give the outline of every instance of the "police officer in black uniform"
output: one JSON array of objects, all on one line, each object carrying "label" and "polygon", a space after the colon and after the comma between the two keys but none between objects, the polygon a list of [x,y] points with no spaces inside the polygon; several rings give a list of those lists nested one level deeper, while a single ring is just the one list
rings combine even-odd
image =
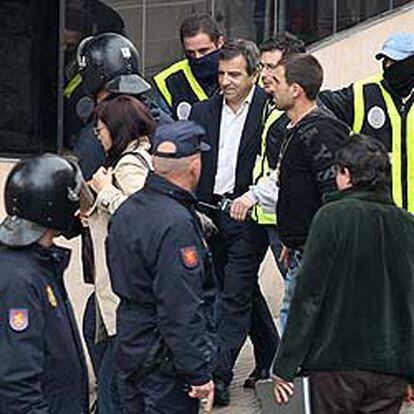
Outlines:
[{"label": "police officer in black uniform", "polygon": [[185,120],[189,117],[193,104],[207,99],[215,94],[219,93],[218,80],[218,50],[224,45],[224,37],[219,25],[209,14],[193,14],[184,19],[180,27],[180,39],[185,54],[185,58],[173,64],[154,76],[154,83],[161,107],[170,113],[174,119]]},{"label": "police officer in black uniform", "polygon": [[95,171],[105,163],[105,153],[100,143],[96,138],[93,132],[94,121],[92,115],[95,104],[105,99],[111,99],[111,95],[126,94],[136,96],[150,108],[150,103],[143,95],[151,89],[150,85],[140,76],[139,71],[140,60],[138,51],[130,40],[118,33],[103,33],[98,35],[86,38],[79,44],[77,52],[77,62],[83,90],[85,95],[78,104],[79,116],[85,120],[86,124],[81,130],[73,151],[79,162],[84,176],[88,181]]},{"label": "police officer in black uniform", "polygon": [[208,150],[209,146],[201,141],[205,134],[201,127],[190,121],[181,121],[174,124],[159,126],[153,140],[155,172],[149,174],[145,187],[125,201],[113,217],[107,241],[108,262],[114,291],[122,299],[117,314],[116,356],[118,369],[125,386],[123,398],[124,408],[128,414],[133,412],[181,414],[198,413],[199,399],[206,398],[212,404],[214,386],[211,379],[212,361],[214,350],[213,325],[214,281],[210,265],[210,258],[195,210],[196,200],[192,193],[197,185],[201,168],[201,151]]},{"label": "police officer in black uniform", "polygon": [[324,91],[320,93],[319,100],[340,119],[348,124],[355,133],[360,133],[380,140],[385,146],[391,157],[392,173],[392,195],[396,204],[414,214],[414,176],[412,172],[414,168],[414,126],[413,122],[414,116],[414,33],[395,33],[386,39],[381,50],[375,56],[382,64],[382,72],[365,79],[358,80],[347,87],[334,91]]},{"label": "police officer in black uniform", "polygon": [[33,413],[40,414],[79,414],[88,412],[88,391],[86,370],[82,348],[75,320],[62,277],[70,257],[70,251],[54,245],[53,238],[70,227],[73,217],[79,206],[79,197],[81,186],[81,174],[77,167],[67,160],[57,155],[47,154],[21,161],[12,169],[6,183],[5,192],[6,208],[8,215],[0,226],[0,265],[2,269],[0,279],[0,413],[9,414]]}]

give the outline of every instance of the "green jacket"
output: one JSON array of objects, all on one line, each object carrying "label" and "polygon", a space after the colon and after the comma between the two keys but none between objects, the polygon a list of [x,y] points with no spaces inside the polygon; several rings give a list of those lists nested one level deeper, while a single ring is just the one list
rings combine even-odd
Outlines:
[{"label": "green jacket", "polygon": [[299,276],[286,328],[274,362],[273,370],[275,374],[290,381],[299,371],[352,370],[362,370],[395,374],[414,379],[414,216],[395,206],[388,195],[367,191],[346,190],[330,196],[330,202],[319,210],[314,218],[305,248],[303,268]]}]

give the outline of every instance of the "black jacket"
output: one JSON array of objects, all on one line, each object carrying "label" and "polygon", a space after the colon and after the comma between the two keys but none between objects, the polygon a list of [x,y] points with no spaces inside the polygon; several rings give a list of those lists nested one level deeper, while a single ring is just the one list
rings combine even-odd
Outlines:
[{"label": "black jacket", "polygon": [[75,320],[63,282],[62,275],[69,261],[69,251],[57,247],[49,249],[34,244],[24,248],[14,249],[2,246],[0,250],[0,264],[1,268],[0,285],[0,414],[54,414],[79,414],[88,412],[88,396],[87,377],[82,348]]},{"label": "black jacket", "polygon": [[305,248],[303,268],[299,274],[286,328],[274,364],[274,373],[290,381],[301,367],[301,371],[342,370],[365,370],[399,375],[414,379],[414,217],[396,206],[388,195],[369,191],[355,191],[351,189],[331,196],[330,203],[320,209],[314,219]]},{"label": "black jacket", "polygon": [[337,119],[326,110],[316,108],[301,120],[290,130],[281,146],[280,159],[280,173],[279,180],[280,188],[277,209],[277,213],[280,236],[283,243],[289,248],[301,248],[305,243],[312,218],[322,204],[322,194],[335,190],[335,171],[334,164],[336,151],[342,146],[349,136],[349,128],[342,122]]},{"label": "black jacket", "polygon": [[[212,201],[218,157],[221,116],[223,101],[223,95],[216,95],[207,100],[195,104],[191,112],[190,118],[204,127],[207,133],[207,141],[211,146],[211,151],[202,154],[202,172],[197,192],[198,198],[203,201],[208,202]],[[243,131],[239,148],[236,172],[236,180],[234,192],[234,196],[238,196],[247,191],[250,184],[252,184],[252,173],[256,159],[260,154],[262,123],[262,114],[266,99],[264,91],[260,87],[256,87]]]},{"label": "black jacket", "polygon": [[211,366],[214,348],[212,338],[214,327],[212,322],[214,293],[214,282],[212,273],[208,269],[210,257],[203,241],[200,225],[194,209],[195,199],[191,194],[153,173],[149,173],[145,187],[123,203],[113,216],[107,241],[107,257],[113,289],[121,299],[117,315],[116,362],[120,370],[126,378],[140,378],[156,368],[167,358],[172,364],[175,376],[185,383],[195,385],[206,383],[211,379]]}]

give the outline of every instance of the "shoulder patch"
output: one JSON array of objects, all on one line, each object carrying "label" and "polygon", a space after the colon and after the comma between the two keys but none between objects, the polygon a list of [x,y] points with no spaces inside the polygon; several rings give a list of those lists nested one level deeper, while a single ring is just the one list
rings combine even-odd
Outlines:
[{"label": "shoulder patch", "polygon": [[9,324],[12,329],[17,332],[21,332],[25,330],[26,330],[29,325],[29,316],[28,309],[26,308],[12,308],[14,309],[9,309]]},{"label": "shoulder patch", "polygon": [[199,261],[198,253],[195,246],[189,246],[180,249],[182,261],[183,261],[184,266],[190,269],[194,268],[198,265]]},{"label": "shoulder patch", "polygon": [[56,297],[52,288],[50,285],[47,285],[46,287],[46,291],[48,299],[49,302],[52,307],[56,308],[58,304],[57,303]]}]

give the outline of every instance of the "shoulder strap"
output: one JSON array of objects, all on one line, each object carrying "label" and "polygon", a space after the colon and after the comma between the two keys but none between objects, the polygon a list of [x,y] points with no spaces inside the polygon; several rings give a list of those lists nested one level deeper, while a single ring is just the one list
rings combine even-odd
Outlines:
[{"label": "shoulder strap", "polygon": [[[128,155],[132,155],[136,157],[137,159],[141,161],[144,166],[149,170],[151,170],[151,167],[149,163],[145,157],[141,154],[139,152],[129,151],[127,152],[125,152],[120,156],[115,164],[115,166],[119,163],[121,159]],[[116,188],[121,189],[118,182],[117,181],[115,176],[113,176],[113,184],[114,184]]]},{"label": "shoulder strap", "polygon": [[116,164],[118,164],[121,159],[128,155],[132,155],[134,156],[142,162],[147,169],[151,169],[151,167],[149,163],[145,157],[141,154],[139,152],[129,151],[128,152],[124,152],[121,156],[117,161]]}]

